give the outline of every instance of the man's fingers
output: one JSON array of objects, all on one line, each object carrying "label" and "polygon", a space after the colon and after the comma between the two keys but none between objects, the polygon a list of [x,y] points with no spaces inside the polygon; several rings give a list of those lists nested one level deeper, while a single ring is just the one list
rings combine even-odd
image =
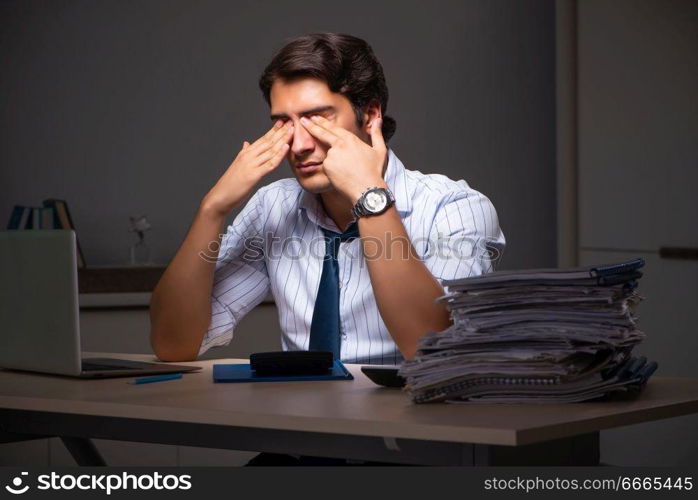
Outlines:
[{"label": "man's fingers", "polygon": [[382,124],[383,122],[382,117],[375,119],[371,126],[370,133],[372,142],[372,146],[374,149],[382,151],[386,149],[386,147],[382,133]]},{"label": "man's fingers", "polygon": [[287,151],[289,146],[287,142],[278,141],[274,146],[260,152],[260,153],[255,159],[255,164],[259,167],[264,167],[268,162],[276,157],[280,150]]},{"label": "man's fingers", "polygon": [[301,124],[307,129],[309,133],[318,139],[332,146],[337,142],[338,136],[326,129],[304,117],[300,119]]},{"label": "man's fingers", "polygon": [[293,134],[294,128],[293,123],[289,122],[285,126],[280,129],[272,138],[268,149],[274,149],[278,146],[279,142],[287,143]]},{"label": "man's fingers", "polygon": [[283,128],[284,122],[280,120],[276,120],[272,127],[262,136],[253,143],[252,143],[250,147],[255,147],[266,140],[269,140],[276,133]]},{"label": "man's fingers", "polygon": [[283,143],[278,149],[274,151],[271,157],[266,162],[261,165],[271,171],[277,167],[281,163],[287,152],[290,147],[288,143]]},{"label": "man's fingers", "polygon": [[250,146],[251,150],[258,149],[266,144],[273,144],[275,137],[278,137],[278,135],[283,134],[285,130],[285,124],[281,120],[277,120],[272,128],[265,134],[256,141]]},{"label": "man's fingers", "polygon": [[278,141],[282,140],[287,141],[293,131],[293,126],[291,122],[288,122],[281,127],[275,130],[271,136],[262,138],[249,147],[250,154],[257,155],[274,147]]},{"label": "man's fingers", "polygon": [[244,150],[250,146],[249,142],[244,140],[242,149]]},{"label": "man's fingers", "polygon": [[331,121],[320,115],[313,115],[310,119],[317,125],[330,132],[338,137],[342,137],[347,138],[353,136],[353,134],[347,130],[335,124]]}]

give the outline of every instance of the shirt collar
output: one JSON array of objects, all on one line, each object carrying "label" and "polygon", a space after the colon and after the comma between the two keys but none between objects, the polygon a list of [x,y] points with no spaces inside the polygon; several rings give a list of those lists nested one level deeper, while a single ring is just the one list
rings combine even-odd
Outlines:
[{"label": "shirt collar", "polygon": [[[412,201],[408,191],[405,167],[395,154],[392,149],[388,149],[388,162],[384,177],[385,182],[394,196],[396,209],[402,214],[409,214],[412,210]],[[319,200],[318,196],[307,191],[303,190],[299,203],[299,210],[304,209],[310,219],[316,224],[326,226],[335,224],[328,224],[329,218],[325,213]]]},{"label": "shirt collar", "polygon": [[412,200],[408,190],[405,167],[390,148],[389,153],[388,163],[384,177],[386,183],[395,198],[395,204],[397,211],[406,214],[412,212]]}]

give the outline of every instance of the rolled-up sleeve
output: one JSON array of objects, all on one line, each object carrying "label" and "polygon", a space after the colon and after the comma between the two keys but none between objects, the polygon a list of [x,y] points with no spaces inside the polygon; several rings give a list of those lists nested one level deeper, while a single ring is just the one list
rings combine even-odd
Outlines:
[{"label": "rolled-up sleeve", "polygon": [[270,289],[270,285],[264,255],[263,225],[265,216],[262,190],[258,190],[228,228],[222,238],[216,262],[212,292],[212,313],[211,322],[200,347],[199,356],[212,347],[229,345],[235,329],[240,320],[266,297]]},{"label": "rolled-up sleeve", "polygon": [[479,275],[493,271],[505,248],[505,239],[500,227],[496,211],[492,203],[485,195],[468,187],[464,180],[457,183],[462,189],[455,190],[442,198],[438,203],[429,237],[429,242],[424,259],[425,264],[432,274],[440,281]]}]

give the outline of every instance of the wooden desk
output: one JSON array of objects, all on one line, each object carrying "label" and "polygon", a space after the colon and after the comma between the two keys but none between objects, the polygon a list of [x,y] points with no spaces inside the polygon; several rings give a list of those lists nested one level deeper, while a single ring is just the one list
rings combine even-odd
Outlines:
[{"label": "wooden desk", "polygon": [[[414,405],[402,390],[377,387],[361,373],[359,365],[347,365],[356,378],[352,381],[301,382],[225,384],[212,382],[213,363],[246,361],[230,359],[189,363],[205,367],[200,373],[185,374],[182,380],[132,386],[126,378],[85,380],[0,370],[0,441],[52,436],[67,438],[94,438],[385,461],[393,462],[444,465],[531,464],[598,464],[600,430],[698,412],[698,379],[653,377],[639,398],[628,401],[558,405]],[[96,356],[109,356],[149,361],[156,359],[150,355],[87,353]]]}]

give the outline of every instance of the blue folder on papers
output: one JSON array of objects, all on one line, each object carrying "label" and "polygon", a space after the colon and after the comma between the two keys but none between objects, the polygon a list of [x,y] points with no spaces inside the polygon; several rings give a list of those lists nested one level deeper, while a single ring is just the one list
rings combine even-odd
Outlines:
[{"label": "blue folder on papers", "polygon": [[257,375],[251,369],[249,363],[235,364],[213,364],[213,378],[214,382],[265,382],[298,381],[333,380],[353,380],[353,376],[346,368],[340,360],[334,360],[332,371],[325,374],[309,375],[277,376],[266,376]]}]

